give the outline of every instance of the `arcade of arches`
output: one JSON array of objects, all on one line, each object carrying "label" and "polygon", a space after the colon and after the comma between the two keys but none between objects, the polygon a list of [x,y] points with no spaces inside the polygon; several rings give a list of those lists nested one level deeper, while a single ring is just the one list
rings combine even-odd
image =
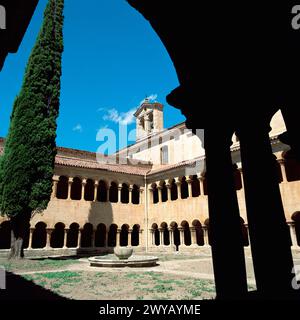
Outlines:
[{"label": "arcade of arches", "polygon": [[[114,246],[132,246],[140,251],[166,251],[200,252],[207,249],[212,241],[210,237],[208,213],[207,184],[205,173],[205,161],[203,154],[197,157],[200,149],[192,146],[196,143],[190,134],[183,139],[171,139],[168,143],[168,156],[173,157],[176,152],[188,144],[187,139],[192,139],[188,150],[196,150],[194,155],[175,163],[164,163],[160,165],[142,161],[140,163],[112,164],[97,163],[95,153],[63,148],[58,148],[53,179],[53,192],[47,209],[41,214],[35,214],[30,223],[24,245],[27,250],[37,250],[78,249],[90,250],[102,252],[110,252]],[[287,223],[290,229],[291,245],[294,250],[300,250],[300,166],[294,159],[287,146],[278,141],[278,135],[283,130],[279,129],[270,136],[276,165],[275,175],[277,175],[283,202]],[[232,147],[233,172],[235,179],[236,191],[240,210],[241,224],[245,248],[251,247],[248,231],[242,172],[239,150],[239,141],[234,141]],[[2,216],[0,222],[0,249],[8,249],[10,245],[10,222]],[[148,144],[148,140],[140,138],[137,143],[143,151],[137,151],[135,157],[143,158],[144,152],[143,144]],[[155,146],[158,153],[166,143],[164,139],[157,139],[161,145]],[[168,129],[156,134],[159,136],[168,134]],[[3,139],[0,139],[0,154],[3,149]],[[193,163],[188,159],[193,159],[199,163],[199,167]],[[127,149],[118,154],[121,157]],[[178,124],[178,128],[182,128],[184,124]]]}]

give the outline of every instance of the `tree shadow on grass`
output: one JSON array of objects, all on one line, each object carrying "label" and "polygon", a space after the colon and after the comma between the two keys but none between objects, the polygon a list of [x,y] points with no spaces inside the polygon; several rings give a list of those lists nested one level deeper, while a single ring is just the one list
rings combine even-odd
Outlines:
[{"label": "tree shadow on grass", "polygon": [[31,300],[50,301],[48,300],[55,301],[68,301],[70,300],[57,294],[49,290],[37,285],[33,282],[27,280],[20,276],[10,272],[6,272],[6,290],[0,290],[0,301],[23,300]]}]

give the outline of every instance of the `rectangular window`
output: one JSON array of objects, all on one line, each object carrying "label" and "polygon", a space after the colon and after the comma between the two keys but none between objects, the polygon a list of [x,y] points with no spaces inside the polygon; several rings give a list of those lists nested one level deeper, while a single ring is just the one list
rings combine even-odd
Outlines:
[{"label": "rectangular window", "polygon": [[168,162],[168,146],[163,146],[161,149],[161,164],[163,165],[168,164],[169,160]]}]

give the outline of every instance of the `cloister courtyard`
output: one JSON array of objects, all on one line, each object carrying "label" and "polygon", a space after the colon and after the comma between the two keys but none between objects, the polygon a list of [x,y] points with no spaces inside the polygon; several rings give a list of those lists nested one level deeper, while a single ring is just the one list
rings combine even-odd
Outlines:
[{"label": "cloister courtyard", "polygon": [[[158,263],[155,267],[139,268],[103,268],[91,267],[86,257],[74,257],[28,258],[21,260],[9,260],[0,257],[0,264],[6,268],[7,274],[7,283],[6,298],[38,300],[48,299],[62,300],[66,299],[79,300],[193,300],[215,299],[215,293],[211,255],[206,254],[189,254],[176,253],[172,254],[155,254],[160,258]],[[256,289],[251,258],[247,255],[246,261],[249,291]],[[294,253],[294,263],[300,267],[300,253]],[[275,256],[274,260],[270,262],[270,269],[276,261]],[[15,285],[19,286],[16,294]]]}]

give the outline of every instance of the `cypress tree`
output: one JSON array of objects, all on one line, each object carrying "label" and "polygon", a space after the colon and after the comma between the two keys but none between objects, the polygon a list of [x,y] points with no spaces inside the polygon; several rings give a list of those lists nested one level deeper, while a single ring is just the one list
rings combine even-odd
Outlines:
[{"label": "cypress tree", "polygon": [[21,91],[15,100],[11,117],[9,132],[5,144],[4,154],[0,160],[0,213],[10,218],[12,229],[12,237],[10,258],[18,258],[23,256],[23,240],[28,231],[29,223],[33,215],[46,209],[51,196],[52,188],[52,181],[56,151],[56,121],[59,109],[61,66],[63,47],[63,16],[64,0],[49,0],[45,10],[43,23],[27,65]]}]

